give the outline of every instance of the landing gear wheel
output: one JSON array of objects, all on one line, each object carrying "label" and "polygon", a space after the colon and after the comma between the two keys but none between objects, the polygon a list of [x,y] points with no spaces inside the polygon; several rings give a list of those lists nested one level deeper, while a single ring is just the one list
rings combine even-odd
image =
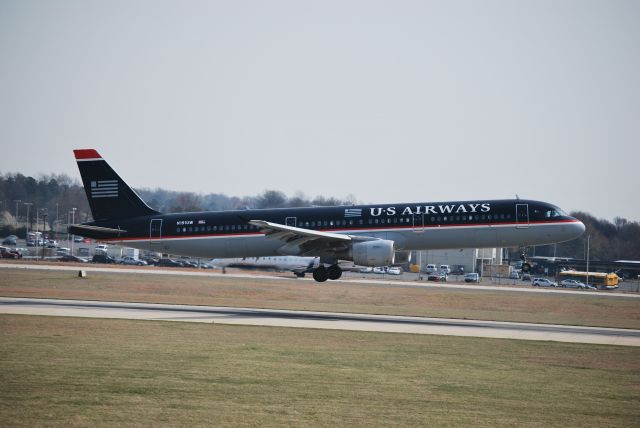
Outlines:
[{"label": "landing gear wheel", "polygon": [[327,269],[323,266],[321,266],[313,270],[313,277],[315,281],[320,282],[325,282],[328,278],[328,274]]},{"label": "landing gear wheel", "polygon": [[336,280],[340,278],[342,274],[342,272],[341,268],[337,265],[332,265],[327,269],[328,279],[332,280]]}]

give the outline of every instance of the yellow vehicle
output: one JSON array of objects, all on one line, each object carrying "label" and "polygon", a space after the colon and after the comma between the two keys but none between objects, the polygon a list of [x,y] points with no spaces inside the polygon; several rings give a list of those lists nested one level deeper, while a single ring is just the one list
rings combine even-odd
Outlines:
[{"label": "yellow vehicle", "polygon": [[561,281],[567,279],[573,279],[584,283],[589,284],[601,289],[611,289],[618,288],[618,276],[613,273],[589,272],[569,270],[569,271],[560,272],[558,280]]}]

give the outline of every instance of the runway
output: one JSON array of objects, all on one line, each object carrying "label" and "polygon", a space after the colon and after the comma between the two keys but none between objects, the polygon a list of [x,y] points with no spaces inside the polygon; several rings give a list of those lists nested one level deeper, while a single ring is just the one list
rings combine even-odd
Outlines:
[{"label": "runway", "polygon": [[504,322],[452,319],[341,313],[279,310],[224,307],[156,304],[91,301],[0,297],[0,313],[9,314],[128,319],[137,320],[190,322],[322,329],[462,336],[598,344],[632,346],[640,346],[640,330]]}]

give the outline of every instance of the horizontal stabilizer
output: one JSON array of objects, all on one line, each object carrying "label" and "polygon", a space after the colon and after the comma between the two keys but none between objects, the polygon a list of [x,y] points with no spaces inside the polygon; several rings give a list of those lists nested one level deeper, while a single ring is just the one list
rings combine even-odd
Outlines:
[{"label": "horizontal stabilizer", "polygon": [[122,234],[127,232],[126,230],[109,228],[96,226],[87,225],[83,225],[73,225],[69,227],[69,232],[73,234],[83,235],[83,231],[87,232],[91,232],[95,233],[96,232],[102,234],[106,236],[112,236],[116,237]]}]

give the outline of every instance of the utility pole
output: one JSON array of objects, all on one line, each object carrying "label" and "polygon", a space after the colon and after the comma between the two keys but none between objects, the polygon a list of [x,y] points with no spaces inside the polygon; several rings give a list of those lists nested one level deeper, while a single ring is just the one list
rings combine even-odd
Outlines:
[{"label": "utility pole", "polygon": [[18,217],[19,207],[19,203],[23,201],[19,200],[14,200],[14,201],[16,204],[16,228],[18,228]]}]

